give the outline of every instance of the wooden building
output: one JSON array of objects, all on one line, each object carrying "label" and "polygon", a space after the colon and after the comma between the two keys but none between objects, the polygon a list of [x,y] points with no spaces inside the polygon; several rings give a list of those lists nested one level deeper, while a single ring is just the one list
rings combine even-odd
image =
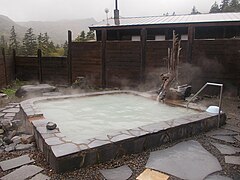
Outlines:
[{"label": "wooden building", "polygon": [[172,40],[172,35],[173,29],[179,35],[182,40],[186,40],[188,43],[189,54],[188,55],[188,60],[191,61],[191,47],[195,40],[206,40],[229,39],[240,39],[240,13],[218,13],[214,14],[206,14],[184,15],[161,16],[139,17],[116,17],[100,22],[97,24],[90,27],[91,30],[95,30],[96,32],[97,41],[142,41],[143,44],[147,41],[167,41]]}]

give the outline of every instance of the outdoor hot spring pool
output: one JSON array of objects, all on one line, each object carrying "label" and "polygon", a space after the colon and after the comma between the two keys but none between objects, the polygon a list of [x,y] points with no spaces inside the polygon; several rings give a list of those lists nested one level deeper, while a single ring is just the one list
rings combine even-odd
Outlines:
[{"label": "outdoor hot spring pool", "polygon": [[135,128],[149,124],[155,123],[161,121],[165,121],[199,113],[200,112],[180,107],[172,107],[144,97],[130,94],[112,94],[108,95],[89,96],[78,98],[72,98],[56,100],[37,101],[35,104],[39,110],[43,113],[44,117],[49,121],[55,122],[60,129],[60,130],[69,140],[83,140],[97,137],[101,137],[124,130]]}]

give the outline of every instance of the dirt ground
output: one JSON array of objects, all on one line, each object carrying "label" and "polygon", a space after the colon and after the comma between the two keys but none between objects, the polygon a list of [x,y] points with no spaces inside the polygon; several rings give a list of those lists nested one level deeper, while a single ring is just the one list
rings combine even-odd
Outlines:
[{"label": "dirt ground", "polygon": [[[133,176],[129,179],[134,179],[144,171],[147,160],[151,151],[163,149],[172,146],[180,141],[173,143],[169,144],[137,154],[127,156],[123,156],[122,158],[112,160],[112,161],[102,164],[100,164],[66,173],[60,174],[55,173],[53,169],[49,166],[46,160],[41,152],[35,148],[30,150],[13,152],[4,152],[0,153],[0,161],[1,161],[29,153],[36,161],[34,164],[40,166],[45,170],[41,173],[48,175],[52,179],[60,180],[61,179],[67,179],[100,180],[104,179],[98,170],[100,169],[118,167],[125,164],[129,166],[133,172]],[[240,179],[240,166],[236,165],[226,164],[224,161],[224,157],[215,147],[210,144],[210,140],[213,142],[220,142],[224,145],[224,142],[212,139],[203,134],[186,139],[182,139],[181,141],[186,140],[196,140],[202,144],[205,149],[206,149],[218,159],[223,169],[219,174],[228,176],[234,179]],[[227,123],[236,126],[240,127],[240,98],[232,98],[224,97],[223,102],[223,110],[227,115]],[[218,105],[218,99],[214,98],[210,98],[204,97],[199,103],[206,105]],[[23,99],[12,98],[7,100],[1,101],[0,107],[5,106],[9,102],[18,102]],[[11,172],[11,170],[4,172],[0,169],[0,177],[1,177]],[[234,144],[235,147],[240,147],[240,142]],[[179,179],[170,175],[170,179],[174,180]]]}]

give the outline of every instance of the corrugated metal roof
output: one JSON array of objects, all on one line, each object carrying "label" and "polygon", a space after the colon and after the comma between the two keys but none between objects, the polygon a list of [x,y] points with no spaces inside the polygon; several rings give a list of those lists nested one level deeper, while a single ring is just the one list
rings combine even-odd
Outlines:
[{"label": "corrugated metal roof", "polygon": [[106,20],[100,22],[96,24],[91,26],[91,28],[112,27],[125,26],[146,25],[151,25],[172,24],[183,24],[200,23],[204,23],[225,22],[240,22],[240,13],[218,13],[214,14],[210,13],[212,14],[205,14],[185,15],[164,16],[158,16],[138,17],[121,17],[120,20],[120,25],[115,25],[114,20],[112,18],[108,20],[108,26]]}]

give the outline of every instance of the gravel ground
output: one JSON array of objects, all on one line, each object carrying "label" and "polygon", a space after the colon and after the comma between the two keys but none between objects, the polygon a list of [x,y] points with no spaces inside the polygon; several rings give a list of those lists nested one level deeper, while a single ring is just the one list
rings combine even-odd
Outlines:
[{"label": "gravel ground", "polygon": [[[144,171],[147,160],[151,151],[163,149],[174,145],[182,141],[181,140],[176,142],[162,146],[158,148],[146,151],[139,154],[135,154],[127,156],[124,156],[121,158],[113,160],[107,163],[95,165],[93,166],[61,174],[56,174],[50,167],[46,161],[42,153],[35,149],[25,151],[13,152],[9,153],[5,152],[0,153],[0,161],[13,158],[22,155],[30,153],[29,154],[37,161],[33,163],[45,169],[43,173],[51,177],[51,179],[61,180],[62,179],[69,179],[100,180],[104,179],[98,170],[105,168],[111,168],[118,167],[125,164],[129,166],[132,169],[133,173],[132,177],[129,179],[134,179]],[[210,144],[210,142],[219,142],[226,145],[223,141],[219,141],[211,138],[203,134],[197,136],[189,138],[184,140],[196,140],[202,144],[204,148],[216,157],[219,161],[223,169],[219,174],[228,176],[234,179],[240,179],[240,166],[236,165],[226,164],[224,161],[224,157],[215,147]],[[223,103],[223,111],[226,112],[228,118],[227,123],[240,127],[240,100],[236,98],[224,98]],[[214,98],[205,98],[200,102],[205,105],[210,105],[217,104],[218,100]],[[11,170],[4,172],[0,169],[0,177],[1,177],[11,172]],[[236,147],[240,147],[240,141],[233,145]],[[171,180],[176,180],[180,178],[178,178],[171,176],[170,177]]]}]

